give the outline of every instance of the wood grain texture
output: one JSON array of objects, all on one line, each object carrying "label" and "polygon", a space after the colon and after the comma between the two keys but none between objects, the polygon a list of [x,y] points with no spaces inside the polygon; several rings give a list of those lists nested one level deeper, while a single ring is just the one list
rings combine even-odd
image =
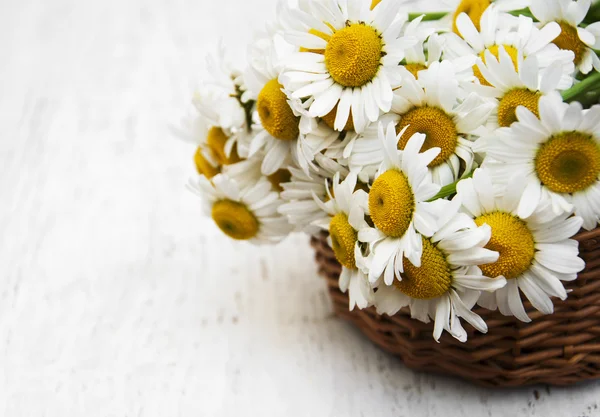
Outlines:
[{"label": "wood grain texture", "polygon": [[364,416],[600,416],[600,384],[594,383],[564,389],[486,390],[452,379],[413,373],[369,343],[349,325],[333,318],[324,280],[318,278],[307,237],[294,236],[276,248],[261,249],[229,242],[201,215],[197,200],[182,187],[191,169],[192,149],[170,138],[167,126],[182,114],[192,89],[202,77],[204,56],[213,50],[219,35],[240,61],[249,35],[274,13],[274,0],[129,0],[25,0],[0,2],[0,342],[0,416]]}]

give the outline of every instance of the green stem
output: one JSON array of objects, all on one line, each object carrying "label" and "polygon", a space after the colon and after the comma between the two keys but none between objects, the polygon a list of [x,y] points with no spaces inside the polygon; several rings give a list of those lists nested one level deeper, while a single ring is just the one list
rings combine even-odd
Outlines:
[{"label": "green stem", "polygon": [[591,90],[595,90],[600,88],[600,73],[594,71],[591,75],[587,77],[582,81],[575,85],[569,89],[562,92],[562,97],[565,102],[570,102],[575,100],[581,95]]},{"label": "green stem", "polygon": [[430,21],[439,20],[446,16],[449,12],[431,12],[429,13],[409,13],[409,21],[412,21],[416,19],[421,16],[424,16],[422,20],[423,21]]},{"label": "green stem", "polygon": [[470,178],[473,176],[473,172],[470,172],[470,173],[461,178],[457,181],[441,188],[439,192],[431,199],[427,201],[430,202],[440,199],[452,196],[456,194],[457,186],[457,184],[461,181],[465,179]]}]

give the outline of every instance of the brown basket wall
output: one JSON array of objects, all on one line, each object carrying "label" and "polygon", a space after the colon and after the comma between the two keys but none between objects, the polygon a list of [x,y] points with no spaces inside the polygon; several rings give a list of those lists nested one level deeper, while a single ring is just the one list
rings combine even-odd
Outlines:
[{"label": "brown basket wall", "polygon": [[348,311],[348,296],[340,292],[337,284],[341,268],[327,242],[327,234],[312,238],[320,274],[327,279],[331,299],[337,315],[353,323],[371,340],[385,350],[400,357],[407,367],[417,370],[455,375],[485,386],[517,386],[544,383],[555,385],[566,385],[589,379],[600,378],[600,228],[593,231],[581,233],[575,237],[580,243],[580,256],[586,261],[586,268],[573,283],[565,283],[572,291],[566,301],[554,299],[555,313],[547,316],[540,314],[526,301],[525,307],[533,322],[526,324],[512,317],[506,317],[496,311],[491,311],[476,307],[474,311],[485,320],[489,328],[488,334],[481,334],[464,322],[469,337],[467,343],[461,343],[445,332],[438,344],[432,339],[433,323],[426,324],[410,318],[409,312],[403,310],[394,316],[378,315],[373,308]]}]

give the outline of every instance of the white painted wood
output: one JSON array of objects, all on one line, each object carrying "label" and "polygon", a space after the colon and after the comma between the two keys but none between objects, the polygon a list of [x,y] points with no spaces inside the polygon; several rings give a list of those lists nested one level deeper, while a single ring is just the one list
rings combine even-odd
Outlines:
[{"label": "white painted wood", "polygon": [[600,416],[600,383],[562,389],[483,390],[457,380],[413,373],[363,339],[357,331],[332,317],[323,281],[317,277],[306,237],[295,236],[276,248],[260,249],[229,242],[200,213],[198,201],[182,187],[191,169],[192,149],[172,139],[166,126],[181,114],[194,84],[201,78],[203,58],[221,36],[239,59],[249,35],[274,13],[274,0],[101,0],[7,0],[0,2],[0,320],[0,416],[370,416]]}]

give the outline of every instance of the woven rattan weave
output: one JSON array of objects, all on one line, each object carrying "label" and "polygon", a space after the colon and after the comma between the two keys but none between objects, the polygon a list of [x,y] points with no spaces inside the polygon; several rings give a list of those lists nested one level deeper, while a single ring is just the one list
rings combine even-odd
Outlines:
[{"label": "woven rattan weave", "polygon": [[512,317],[506,317],[496,311],[491,311],[476,307],[474,311],[485,320],[489,328],[488,334],[481,334],[465,323],[469,341],[462,343],[445,333],[437,344],[432,338],[433,326],[410,318],[409,313],[404,310],[392,317],[377,314],[373,308],[349,311],[347,295],[341,293],[338,287],[338,279],[341,268],[327,242],[325,234],[312,238],[320,273],[327,279],[330,294],[336,314],[354,324],[371,340],[385,350],[400,357],[407,367],[418,370],[456,375],[484,386],[516,386],[543,383],[555,385],[566,385],[589,379],[600,378],[600,228],[593,231],[580,233],[576,238],[580,243],[580,255],[586,262],[586,268],[575,281],[566,285],[571,291],[566,301],[555,299],[555,314],[545,316],[534,310],[527,301],[525,307],[533,322],[523,323]]}]

